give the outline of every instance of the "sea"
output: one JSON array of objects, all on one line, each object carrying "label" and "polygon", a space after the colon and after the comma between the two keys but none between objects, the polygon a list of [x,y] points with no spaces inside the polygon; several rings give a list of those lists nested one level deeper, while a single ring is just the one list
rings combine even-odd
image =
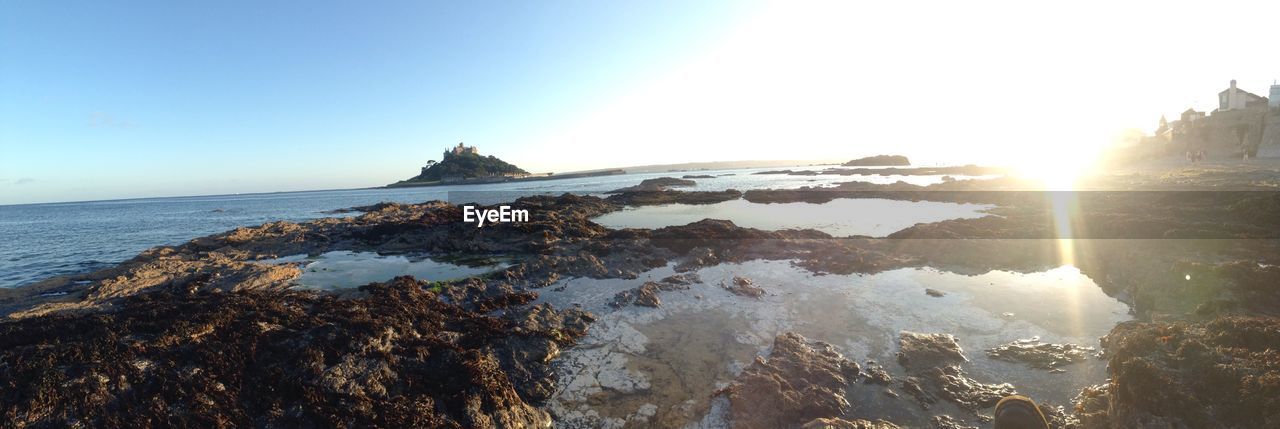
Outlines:
[{"label": "sea", "polygon": [[[542,181],[405,188],[381,188],[155,198],[16,205],[0,205],[0,288],[17,287],[54,276],[81,273],[109,267],[129,259],[154,246],[181,244],[195,238],[246,226],[252,226],[274,221],[302,221],[329,216],[350,216],[329,213],[334,210],[385,202],[416,203],[435,200],[489,204],[511,201],[522,196],[570,193],[593,195],[636,184],[647,178],[710,175],[714,178],[695,179],[697,186],[682,189],[698,191],[734,189],[792,189],[804,186],[823,187],[851,181],[879,183],[905,182],[924,185],[942,181],[942,176],[915,176],[761,175],[753,173],[780,168],[739,169],[641,173]],[[791,170],[822,169],[827,167],[790,167]]]}]

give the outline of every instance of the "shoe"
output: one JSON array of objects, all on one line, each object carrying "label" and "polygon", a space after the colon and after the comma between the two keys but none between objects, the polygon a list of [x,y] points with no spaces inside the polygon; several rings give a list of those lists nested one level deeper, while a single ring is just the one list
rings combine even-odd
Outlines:
[{"label": "shoe", "polygon": [[1026,397],[1015,395],[1002,398],[996,406],[994,414],[994,429],[1050,429],[1047,420],[1034,401]]}]

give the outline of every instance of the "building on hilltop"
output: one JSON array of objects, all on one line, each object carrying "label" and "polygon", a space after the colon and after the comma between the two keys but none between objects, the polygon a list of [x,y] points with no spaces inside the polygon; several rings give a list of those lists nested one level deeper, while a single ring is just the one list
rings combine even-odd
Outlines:
[{"label": "building on hilltop", "polygon": [[1180,121],[1186,124],[1189,124],[1198,120],[1205,118],[1206,114],[1203,112],[1196,111],[1194,108],[1190,108],[1180,114]]},{"label": "building on hilltop", "polygon": [[454,155],[468,154],[477,155],[479,154],[477,148],[473,146],[465,146],[463,142],[459,142],[459,144],[450,151]]},{"label": "building on hilltop", "polygon": [[1161,153],[1186,155],[1197,154],[1211,158],[1251,158],[1270,150],[1269,146],[1280,145],[1280,110],[1274,107],[1280,105],[1280,85],[1273,84],[1270,99],[1241,90],[1233,79],[1229,87],[1219,93],[1219,106],[1209,114],[1192,109],[1184,110],[1177,119],[1168,122],[1163,116],[1155,133],[1142,141],[1150,143],[1141,149],[1151,157]]},{"label": "building on hilltop", "polygon": [[1280,107],[1280,85],[1273,81],[1273,85],[1271,85],[1269,95],[1269,107],[1275,108]]},{"label": "building on hilltop", "polygon": [[1257,106],[1264,106],[1268,104],[1268,99],[1242,90],[1237,87],[1237,83],[1234,79],[1230,81],[1229,88],[1219,93],[1219,106],[1218,111],[1223,111],[1242,110]]}]

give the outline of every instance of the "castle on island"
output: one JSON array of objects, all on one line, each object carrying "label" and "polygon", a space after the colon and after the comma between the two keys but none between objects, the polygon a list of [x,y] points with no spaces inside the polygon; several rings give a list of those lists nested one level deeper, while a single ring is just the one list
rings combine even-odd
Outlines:
[{"label": "castle on island", "polygon": [[465,146],[463,142],[459,142],[456,147],[452,148],[451,153],[454,155],[470,154],[475,155],[479,155],[478,149],[474,146]]}]

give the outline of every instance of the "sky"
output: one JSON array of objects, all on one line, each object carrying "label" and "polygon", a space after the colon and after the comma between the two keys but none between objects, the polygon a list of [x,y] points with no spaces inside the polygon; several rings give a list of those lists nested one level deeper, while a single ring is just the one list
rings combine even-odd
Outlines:
[{"label": "sky", "polygon": [[904,153],[918,163],[1034,164],[1084,160],[1129,128],[1153,129],[1160,115],[1216,108],[1216,94],[1235,78],[1243,89],[1265,96],[1280,72],[1275,26],[1280,24],[1280,1],[1043,2],[673,1],[422,2],[226,1],[220,2],[0,0],[0,204],[377,186],[416,175],[420,167],[460,140],[536,173],[650,164],[761,159],[842,160],[882,153]]}]

